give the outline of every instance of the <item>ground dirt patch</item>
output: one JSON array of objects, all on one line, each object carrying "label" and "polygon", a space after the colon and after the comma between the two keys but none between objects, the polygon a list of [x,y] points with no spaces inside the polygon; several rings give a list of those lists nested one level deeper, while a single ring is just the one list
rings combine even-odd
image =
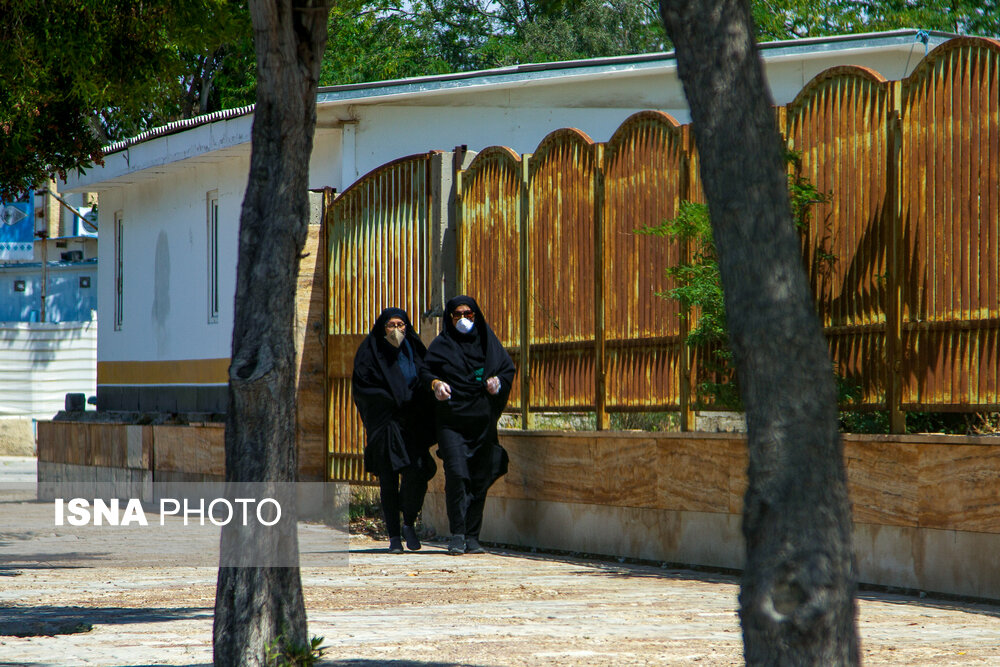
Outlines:
[{"label": "ground dirt patch", "polygon": [[32,418],[14,417],[0,419],[0,456],[33,456],[35,452],[34,424]]},{"label": "ground dirt patch", "polygon": [[[732,576],[638,564],[504,550],[480,556],[447,556],[442,542],[425,544],[422,551],[388,555],[385,541],[354,534],[348,566],[302,569],[311,634],[324,637],[326,665],[496,666],[519,665],[740,665],[744,661],[737,612],[738,581]],[[210,665],[216,571],[211,568],[67,568],[39,564],[19,570],[4,570],[0,590],[0,659],[4,665]],[[858,600],[863,657],[866,665],[967,665],[1000,663],[1000,606],[866,592]],[[13,625],[46,620],[93,629],[84,633],[18,637],[8,634]]]}]

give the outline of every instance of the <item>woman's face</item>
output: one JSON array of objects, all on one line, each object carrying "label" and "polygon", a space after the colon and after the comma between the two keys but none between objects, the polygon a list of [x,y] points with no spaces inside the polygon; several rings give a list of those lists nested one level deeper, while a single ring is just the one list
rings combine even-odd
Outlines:
[{"label": "woman's face", "polygon": [[385,325],[385,330],[387,334],[392,330],[398,329],[404,333],[406,332],[406,326],[404,322],[401,318],[397,317],[391,317]]},{"label": "woman's face", "polygon": [[465,318],[474,321],[475,317],[475,313],[468,305],[460,304],[451,314],[453,324],[456,324],[460,319]]}]

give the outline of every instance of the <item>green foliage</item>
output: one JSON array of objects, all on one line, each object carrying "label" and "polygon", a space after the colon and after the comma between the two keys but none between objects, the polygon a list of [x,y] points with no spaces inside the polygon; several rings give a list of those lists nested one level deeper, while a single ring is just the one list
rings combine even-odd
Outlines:
[{"label": "green foliage", "polygon": [[381,506],[379,488],[375,486],[359,486],[351,486],[349,506],[349,520],[352,522],[364,518],[377,519],[381,517]]},{"label": "green foliage", "polygon": [[691,260],[666,269],[666,273],[676,286],[656,296],[678,301],[683,307],[682,318],[695,314],[693,326],[688,330],[687,345],[701,351],[700,364],[705,379],[695,387],[694,405],[701,407],[708,405],[719,408],[741,410],[742,406],[735,383],[726,320],[724,296],[707,205],[682,200],[677,218],[665,221],[660,226],[638,229],[637,233],[666,237],[688,246]]},{"label": "green foliage", "polygon": [[[638,229],[637,233],[665,237],[680,242],[688,248],[690,261],[666,268],[666,273],[676,286],[656,296],[678,301],[683,306],[682,317],[694,316],[694,323],[687,335],[687,344],[698,351],[703,380],[694,387],[694,406],[743,411],[743,407],[736,382],[726,320],[724,295],[707,205],[682,200],[677,218],[664,221],[660,226]],[[789,199],[793,221],[802,234],[808,230],[815,205],[829,202],[829,194],[822,192],[802,174],[801,155],[788,150],[785,161],[791,166],[788,182]],[[837,257],[819,245],[815,255],[820,262],[832,264]],[[841,392],[848,391],[846,385],[841,385]]]},{"label": "green foliage", "polygon": [[[131,135],[176,118],[183,108],[185,69],[198,54],[215,53],[241,28],[240,17],[247,17],[242,4],[225,0],[147,0],[141,3],[117,3],[100,0],[68,0],[55,7],[44,0],[0,0],[0,29],[5,36],[4,50],[0,50],[0,197],[10,200],[54,175],[64,177],[68,170],[86,167],[100,160],[100,147],[107,141]],[[199,81],[198,93],[206,89],[205,81]]]},{"label": "green foliage", "polygon": [[350,533],[358,535],[363,534],[376,539],[383,539],[387,535],[383,518],[379,487],[355,485],[351,487],[348,513],[349,529]]},{"label": "green foliage", "polygon": [[625,0],[512,0],[506,3],[477,0],[349,0],[336,6],[331,14],[329,39],[320,83],[330,85],[481,69],[519,64],[660,51],[667,42],[654,3]]},{"label": "green foliage", "polygon": [[618,413],[609,413],[610,429],[616,431],[636,430],[650,432],[676,432],[680,430],[680,415],[675,412],[636,412]]},{"label": "green foliage", "polygon": [[889,0],[862,2],[843,0],[754,0],[751,4],[758,39],[765,41],[915,28],[981,36],[997,36],[1000,32],[1000,9],[996,0]]},{"label": "green foliage", "polygon": [[[994,435],[1000,431],[1000,413],[952,413],[930,412],[906,412],[906,434],[930,433],[940,433],[952,435]],[[890,430],[888,414],[884,411],[841,411],[839,421],[841,431],[849,433],[878,434],[888,434]]]},{"label": "green foliage", "polygon": [[313,637],[307,646],[288,642],[285,638],[283,633],[269,643],[265,649],[265,664],[269,667],[306,667],[317,664],[321,659],[328,647],[321,646],[324,637]]},{"label": "green foliage", "polygon": [[320,85],[337,85],[445,73],[453,70],[449,63],[429,50],[418,22],[404,11],[404,5],[388,0],[348,0],[335,4],[328,20],[328,41],[323,60]]},{"label": "green foliage", "polygon": [[654,4],[627,0],[581,0],[576,2],[563,2],[543,12],[524,11],[522,15],[509,17],[510,34],[506,53],[484,53],[485,59],[498,66],[528,62],[546,62],[662,51],[668,42]]}]

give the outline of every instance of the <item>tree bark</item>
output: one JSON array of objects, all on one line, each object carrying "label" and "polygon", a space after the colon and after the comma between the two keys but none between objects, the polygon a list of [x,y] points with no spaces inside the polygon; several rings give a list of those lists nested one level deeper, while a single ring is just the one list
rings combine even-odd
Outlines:
[{"label": "tree bark", "polygon": [[748,426],[749,464],[743,519],[747,556],[741,584],[740,611],[747,665],[854,665],[859,663],[855,600],[856,580],[851,538],[852,525],[836,410],[836,396],[828,350],[815,313],[790,212],[782,144],[756,44],[749,6],[745,0],[660,0],[662,20],[676,48],[678,68],[690,109],[724,290],[730,339]]},{"label": "tree bark", "polygon": [[[227,482],[292,482],[296,479],[297,463],[295,440],[295,357],[293,323],[296,276],[308,225],[308,170],[316,118],[316,91],[325,42],[330,0],[252,0],[250,5],[255,35],[258,75],[249,178],[241,212],[234,321],[225,440]],[[284,646],[308,646],[306,616],[298,568],[256,567],[219,567],[214,624],[214,665],[263,666],[266,647],[278,638]],[[223,528],[223,550],[252,539],[233,522]],[[294,545],[297,538],[293,521],[289,537]]]}]

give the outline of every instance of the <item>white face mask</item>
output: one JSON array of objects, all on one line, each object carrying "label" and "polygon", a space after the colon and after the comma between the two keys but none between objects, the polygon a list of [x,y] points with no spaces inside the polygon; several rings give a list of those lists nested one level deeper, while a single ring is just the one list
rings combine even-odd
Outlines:
[{"label": "white face mask", "polygon": [[405,330],[396,328],[398,329],[390,329],[385,337],[388,342],[395,347],[399,348],[405,337]]},{"label": "white face mask", "polygon": [[472,331],[474,326],[474,322],[462,316],[455,325],[456,329],[463,334],[467,334]]}]

